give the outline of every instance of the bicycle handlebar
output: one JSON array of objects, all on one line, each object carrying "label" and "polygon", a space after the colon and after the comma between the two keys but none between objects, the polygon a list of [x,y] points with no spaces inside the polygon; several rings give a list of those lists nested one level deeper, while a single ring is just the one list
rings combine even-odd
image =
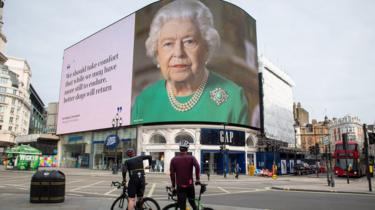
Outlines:
[{"label": "bicycle handlebar", "polygon": [[176,193],[174,189],[173,191],[171,186],[167,186],[166,189],[166,190],[168,194],[168,200],[171,199],[175,201],[177,201],[177,199],[175,198],[177,194]]},{"label": "bicycle handlebar", "polygon": [[[174,189],[170,186],[166,186],[166,190],[168,194],[168,200],[171,199],[175,201],[177,201],[177,198],[175,198],[177,195],[176,190],[171,190]],[[206,190],[206,188],[207,184],[204,184],[199,182],[195,185],[200,185],[200,191],[199,200],[202,193],[203,194]]]},{"label": "bicycle handlebar", "polygon": [[[126,185],[126,183],[117,181],[112,181],[111,187],[112,186],[114,186],[118,188],[118,189],[122,187],[127,188]],[[145,183],[145,187],[147,184],[149,183]]]}]

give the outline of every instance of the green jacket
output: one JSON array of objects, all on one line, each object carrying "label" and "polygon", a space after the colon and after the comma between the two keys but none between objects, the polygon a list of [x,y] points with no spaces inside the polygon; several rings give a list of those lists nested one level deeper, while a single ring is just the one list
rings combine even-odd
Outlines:
[{"label": "green jacket", "polygon": [[[210,72],[207,83],[202,95],[196,105],[191,109],[184,112],[180,112],[174,109],[170,103],[165,85],[165,80],[160,80],[146,88],[137,96],[132,109],[131,124],[139,124],[157,122],[171,122],[175,121],[192,122],[221,122],[245,125],[249,125],[248,110],[248,104],[242,88],[231,81],[211,71]],[[186,96],[182,97],[176,97],[177,100],[182,103],[186,102],[193,96]],[[219,104],[216,102],[225,94],[228,96],[226,100]],[[220,91],[212,92],[219,87]]]}]

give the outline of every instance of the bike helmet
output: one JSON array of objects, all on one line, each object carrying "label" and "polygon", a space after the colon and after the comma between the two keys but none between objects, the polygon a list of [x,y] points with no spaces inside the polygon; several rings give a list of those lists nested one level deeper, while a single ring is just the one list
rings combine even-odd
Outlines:
[{"label": "bike helmet", "polygon": [[185,140],[182,140],[180,143],[179,147],[181,148],[185,148],[188,149],[189,147],[189,143],[190,145],[189,141]]},{"label": "bike helmet", "polygon": [[128,148],[126,152],[126,155],[129,157],[133,157],[135,154],[135,152],[133,148]]}]

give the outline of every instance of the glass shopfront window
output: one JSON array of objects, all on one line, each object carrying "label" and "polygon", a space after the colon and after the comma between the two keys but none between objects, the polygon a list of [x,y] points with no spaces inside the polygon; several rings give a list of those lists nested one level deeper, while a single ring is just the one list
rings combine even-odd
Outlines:
[{"label": "glass shopfront window", "polygon": [[119,137],[119,141],[116,148],[108,148],[105,144],[107,137],[116,133],[115,129],[106,131],[96,132],[93,135],[93,169],[106,170],[111,170],[113,165],[117,160],[117,164],[120,169],[122,165],[128,157],[126,155],[126,151],[128,148],[132,148],[136,150],[136,142],[134,129],[120,129],[116,132]]},{"label": "glass shopfront window", "polygon": [[150,154],[152,157],[152,164],[150,170],[153,172],[164,172],[164,152],[150,152]]}]

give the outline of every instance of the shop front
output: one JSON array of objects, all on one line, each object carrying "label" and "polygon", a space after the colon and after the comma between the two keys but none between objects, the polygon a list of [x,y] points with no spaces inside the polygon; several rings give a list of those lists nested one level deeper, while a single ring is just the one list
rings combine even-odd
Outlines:
[{"label": "shop front", "polygon": [[202,150],[201,153],[201,163],[202,173],[205,173],[209,172],[211,174],[223,174],[225,169],[228,173],[234,173],[235,171],[236,164],[238,163],[241,169],[240,173],[242,174],[246,173],[246,169],[245,152],[243,151],[228,151],[225,153],[221,152],[218,150]]},{"label": "shop front", "polygon": [[[255,154],[256,150],[254,146],[254,142],[248,146],[245,139],[252,139],[256,140],[256,132],[250,129],[233,126],[225,126],[221,125],[193,124],[175,124],[173,125],[159,125],[139,126],[137,134],[137,144],[138,154],[142,153],[152,156],[152,162],[150,168],[150,172],[159,173],[168,173],[171,159],[179,154],[179,144],[182,140],[186,140],[190,142],[189,154],[194,155],[197,160],[200,164],[202,174],[210,170],[210,174],[223,174],[224,169],[229,173],[233,173],[238,163],[242,174],[247,173],[247,166],[251,161],[255,161]],[[226,145],[226,150],[219,150],[222,145]]]},{"label": "shop front", "polygon": [[202,157],[201,158],[202,172],[210,171],[210,174],[215,174],[234,173],[237,163],[241,169],[240,173],[246,173],[247,163],[246,154],[245,139],[246,133],[243,131],[231,129],[203,128],[202,127],[200,135],[200,142],[203,148],[209,148],[216,147],[216,150],[208,150],[202,149],[201,153]]},{"label": "shop front", "polygon": [[[62,159],[61,166],[71,168],[87,168],[105,170],[111,170],[113,166],[117,161],[117,167],[121,168],[122,163],[128,158],[125,151],[129,148],[137,149],[136,134],[135,128],[121,128],[116,131],[112,129],[99,131],[86,132],[62,136]],[[118,138],[114,145],[111,137],[118,135]]]},{"label": "shop front", "polygon": [[[126,155],[126,150],[129,148],[137,149],[136,145],[135,132],[130,128],[126,129],[118,129],[117,134],[112,130],[97,132],[93,134],[92,148],[93,162],[92,168],[94,169],[107,170],[111,170],[115,163],[120,169],[122,164],[128,158]],[[116,139],[113,141],[114,137]],[[116,138],[115,136],[119,136]]]}]

